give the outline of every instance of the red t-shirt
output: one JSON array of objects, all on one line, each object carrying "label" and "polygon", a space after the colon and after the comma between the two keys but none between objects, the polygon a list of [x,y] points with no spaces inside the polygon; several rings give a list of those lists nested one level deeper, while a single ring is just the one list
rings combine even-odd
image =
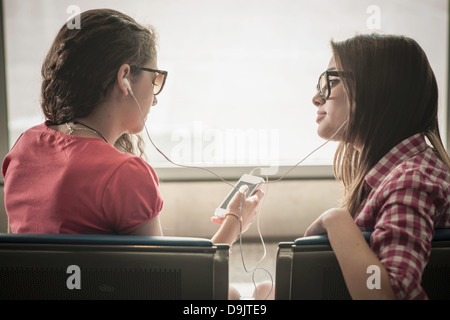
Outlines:
[{"label": "red t-shirt", "polygon": [[153,169],[141,158],[121,152],[100,138],[82,137],[64,134],[47,127],[51,124],[47,122],[30,129],[21,135],[4,160],[2,168],[4,179],[5,205],[12,233],[43,233],[52,234],[65,233],[88,234],[128,234],[155,217],[160,213],[163,203],[158,187],[158,178]]}]

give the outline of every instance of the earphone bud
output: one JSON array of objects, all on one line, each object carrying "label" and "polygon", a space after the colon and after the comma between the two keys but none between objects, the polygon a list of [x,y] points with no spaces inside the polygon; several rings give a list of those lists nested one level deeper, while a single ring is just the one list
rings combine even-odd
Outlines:
[{"label": "earphone bud", "polygon": [[131,94],[133,93],[129,82],[127,78],[123,78],[122,83],[123,81],[123,83],[127,89]]}]

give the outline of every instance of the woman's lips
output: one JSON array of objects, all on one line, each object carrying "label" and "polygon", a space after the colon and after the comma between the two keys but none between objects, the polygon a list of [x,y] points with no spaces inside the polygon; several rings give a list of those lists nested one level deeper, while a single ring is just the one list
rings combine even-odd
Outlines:
[{"label": "woman's lips", "polygon": [[325,112],[319,112],[318,110],[317,115],[316,122],[318,123],[325,117],[327,113]]}]

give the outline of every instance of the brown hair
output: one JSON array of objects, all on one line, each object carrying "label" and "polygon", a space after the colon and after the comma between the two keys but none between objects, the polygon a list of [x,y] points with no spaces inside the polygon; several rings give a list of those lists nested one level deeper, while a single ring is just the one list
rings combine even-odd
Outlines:
[{"label": "brown hair", "polygon": [[[152,27],[143,27],[130,17],[120,12],[109,9],[88,10],[80,14],[81,28],[77,29],[70,29],[65,23],[57,35],[46,57],[42,67],[41,107],[46,118],[54,124],[60,124],[72,121],[76,118],[87,116],[107,95],[113,86],[120,66],[126,63],[133,65],[143,65],[152,59],[156,59],[156,33]],[[142,140],[141,136],[124,134],[116,142],[115,147],[125,152],[143,154]],[[132,69],[131,76],[135,75],[140,71]]]},{"label": "brown hair", "polygon": [[[450,159],[443,145],[438,128],[438,90],[436,80],[425,53],[415,40],[401,36],[371,34],[373,35],[360,35],[341,42],[331,42],[334,57],[338,69],[348,72],[342,79],[350,104],[347,130],[344,138],[337,148],[334,161],[335,176],[344,183],[345,189],[343,205],[354,217],[357,213],[363,199],[365,177],[378,161],[396,145],[405,139],[417,133],[425,133],[441,160],[450,168]],[[359,145],[359,150],[354,147]]]}]

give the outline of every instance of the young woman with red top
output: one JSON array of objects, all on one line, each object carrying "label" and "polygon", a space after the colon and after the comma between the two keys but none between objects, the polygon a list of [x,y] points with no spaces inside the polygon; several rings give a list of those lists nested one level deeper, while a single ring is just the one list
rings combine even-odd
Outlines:
[{"label": "young woman with red top", "polygon": [[[11,231],[15,233],[60,233],[162,235],[159,217],[163,203],[158,187],[158,179],[154,170],[140,157],[143,153],[141,139],[137,135],[143,128],[143,120],[157,103],[156,95],[162,91],[168,72],[158,69],[157,62],[155,31],[150,27],[143,27],[127,15],[108,9],[99,9],[80,13],[81,29],[71,29],[64,25],[58,33],[42,66],[42,90],[41,106],[47,121],[30,129],[22,134],[4,160],[2,170],[5,182],[5,204]],[[212,242],[232,244],[241,232],[247,229],[255,217],[257,206],[264,194],[261,190],[254,195],[242,200],[241,224],[236,217],[241,200],[238,192],[228,207],[230,214],[223,219],[213,218],[214,222],[220,224],[219,230],[212,238]],[[179,219],[191,219],[183,216]]]},{"label": "young woman with red top", "polygon": [[[360,35],[344,41],[331,43],[333,55],[326,72],[321,75],[317,87],[318,91],[312,100],[317,109],[318,135],[325,139],[340,141],[334,160],[335,175],[345,188],[342,206],[328,210],[318,217],[306,231],[304,236],[327,234],[331,245],[338,259],[349,293],[353,299],[427,299],[426,293],[421,286],[421,277],[429,257],[432,237],[436,228],[450,228],[450,160],[441,140],[438,127],[438,90],[435,77],[425,54],[416,41],[402,36],[380,35]],[[381,289],[367,288],[368,266],[379,266]],[[263,298],[271,286],[263,283],[257,291],[259,298]],[[361,231],[372,231],[370,243],[366,242]]]}]

